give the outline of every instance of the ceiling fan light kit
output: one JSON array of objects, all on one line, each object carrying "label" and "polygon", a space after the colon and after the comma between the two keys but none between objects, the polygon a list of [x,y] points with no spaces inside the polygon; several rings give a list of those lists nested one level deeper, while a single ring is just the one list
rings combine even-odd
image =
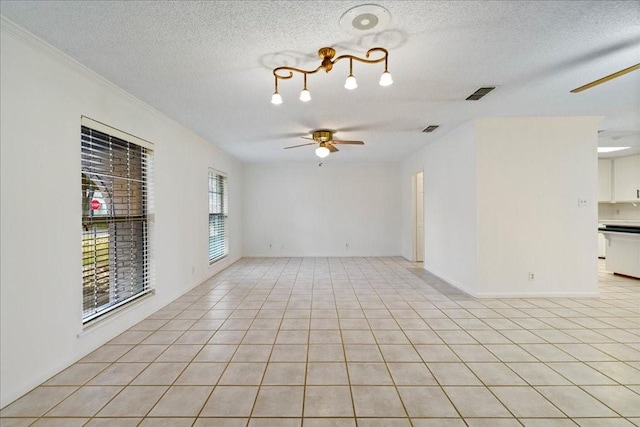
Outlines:
[{"label": "ceiling fan light kit", "polygon": [[320,145],[315,151],[315,153],[318,157],[323,158],[327,157],[330,153],[330,151],[325,145],[325,143],[320,143]]},{"label": "ceiling fan light kit", "polygon": [[[311,70],[304,70],[299,68],[284,66],[275,68],[273,72],[275,80],[275,90],[272,96],[271,102],[275,105],[282,105],[282,98],[279,93],[278,88],[278,84],[279,80],[284,80],[291,79],[295,73],[301,73],[303,76],[303,88],[299,99],[304,102],[311,100],[311,95],[307,88],[307,76],[323,70],[327,73],[333,69],[334,64],[344,59],[349,59],[349,74],[345,82],[344,87],[349,90],[357,89],[357,81],[353,74],[353,61],[369,64],[384,62],[384,71],[380,78],[379,84],[382,86],[390,86],[393,82],[392,77],[388,70],[388,52],[385,48],[379,47],[375,47],[368,50],[363,58],[353,55],[346,54],[335,57],[336,51],[330,47],[324,47],[318,50],[318,55],[321,60],[321,64],[316,68]],[[370,59],[371,54],[382,55],[378,58]]]}]

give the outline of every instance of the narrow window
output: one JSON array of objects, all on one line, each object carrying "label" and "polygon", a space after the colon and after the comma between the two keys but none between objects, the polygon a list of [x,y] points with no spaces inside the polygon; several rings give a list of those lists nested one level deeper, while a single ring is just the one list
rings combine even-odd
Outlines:
[{"label": "narrow window", "polygon": [[209,262],[212,263],[226,256],[228,253],[227,216],[228,218],[227,177],[220,172],[210,169],[209,172]]},{"label": "narrow window", "polygon": [[83,117],[81,132],[82,223],[83,323],[88,322],[145,294],[150,291],[148,222],[149,176],[152,152],[145,140],[145,146],[134,143],[139,139]]}]

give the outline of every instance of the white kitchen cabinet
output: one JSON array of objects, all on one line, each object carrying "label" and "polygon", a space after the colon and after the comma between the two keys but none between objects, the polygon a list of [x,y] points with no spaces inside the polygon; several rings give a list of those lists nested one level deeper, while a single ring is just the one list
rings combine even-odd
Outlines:
[{"label": "white kitchen cabinet", "polygon": [[614,159],[614,200],[617,202],[633,202],[640,201],[640,155],[618,158]]},{"label": "white kitchen cabinet", "polygon": [[612,159],[598,159],[598,202],[612,202]]},{"label": "white kitchen cabinet", "polygon": [[640,234],[632,234],[609,232],[604,232],[607,243],[606,252],[606,270],[614,273],[621,274],[633,277],[640,278]]},{"label": "white kitchen cabinet", "polygon": [[606,241],[605,237],[603,233],[598,233],[598,257],[603,259],[606,258]]}]

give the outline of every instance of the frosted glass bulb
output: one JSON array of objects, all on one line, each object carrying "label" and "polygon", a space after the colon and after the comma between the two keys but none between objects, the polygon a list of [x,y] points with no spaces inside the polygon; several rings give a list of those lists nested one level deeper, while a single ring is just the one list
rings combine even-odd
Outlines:
[{"label": "frosted glass bulb", "polygon": [[356,79],[353,75],[349,75],[346,80],[345,83],[344,87],[347,89],[351,90],[357,88],[357,83]]},{"label": "frosted glass bulb", "polygon": [[388,86],[392,84],[393,82],[393,80],[391,74],[387,71],[385,71],[381,76],[379,83],[382,86]]},{"label": "frosted glass bulb", "polygon": [[330,153],[330,151],[327,147],[321,146],[316,149],[315,152],[318,157],[323,158],[327,157]]},{"label": "frosted glass bulb", "polygon": [[299,99],[304,102],[307,102],[311,100],[311,96],[309,91],[307,89],[303,89],[305,90],[301,91]]},{"label": "frosted glass bulb", "polygon": [[278,94],[277,92],[273,94],[271,99],[271,103],[275,105],[279,105],[283,102],[281,97],[279,93]]}]

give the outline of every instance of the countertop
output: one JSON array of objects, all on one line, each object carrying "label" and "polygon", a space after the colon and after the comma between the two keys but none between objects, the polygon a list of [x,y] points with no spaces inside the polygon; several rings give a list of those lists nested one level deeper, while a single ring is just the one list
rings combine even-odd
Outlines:
[{"label": "countertop", "polygon": [[599,219],[598,223],[600,227],[608,225],[618,226],[639,227],[640,227],[640,220],[607,220]]}]

